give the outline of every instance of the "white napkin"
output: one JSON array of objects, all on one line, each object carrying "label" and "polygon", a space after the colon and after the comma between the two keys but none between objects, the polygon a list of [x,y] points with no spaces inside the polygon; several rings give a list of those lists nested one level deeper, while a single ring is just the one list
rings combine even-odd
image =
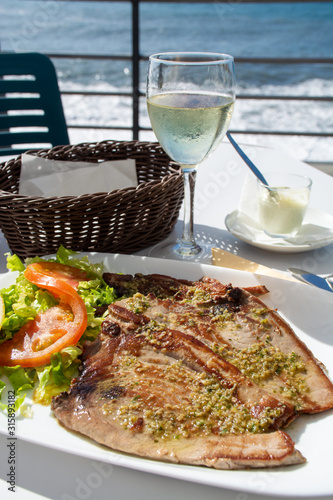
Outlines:
[{"label": "white napkin", "polygon": [[135,164],[135,160],[130,159],[113,161],[107,161],[98,163],[51,160],[27,154],[22,154],[21,161],[21,171],[19,193],[22,195],[48,197],[59,196],[78,196],[82,194],[89,194],[99,192],[108,192],[113,190],[137,186],[137,178]]},{"label": "white napkin", "polygon": [[251,175],[247,174],[244,183],[238,208],[237,216],[234,220],[232,230],[241,234],[254,242],[286,246],[291,245],[305,245],[320,241],[328,241],[332,240],[333,234],[333,216],[319,210],[308,207],[303,223],[296,235],[285,238],[270,237],[262,230],[259,221],[257,201],[257,183],[256,178]]}]

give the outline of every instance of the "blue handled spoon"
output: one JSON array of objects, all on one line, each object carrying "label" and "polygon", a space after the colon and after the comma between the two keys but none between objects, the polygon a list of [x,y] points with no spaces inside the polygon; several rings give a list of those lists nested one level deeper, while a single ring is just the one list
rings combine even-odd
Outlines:
[{"label": "blue handled spoon", "polygon": [[233,147],[255,175],[264,185],[268,186],[268,183],[263,175],[259,170],[248,157],[232,137],[230,133],[228,131],[226,134]]}]

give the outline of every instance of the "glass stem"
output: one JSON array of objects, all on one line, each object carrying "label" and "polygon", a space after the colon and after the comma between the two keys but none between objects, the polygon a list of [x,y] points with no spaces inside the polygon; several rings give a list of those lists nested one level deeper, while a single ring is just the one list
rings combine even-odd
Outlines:
[{"label": "glass stem", "polygon": [[195,242],[194,235],[194,196],[196,177],[196,170],[189,170],[183,169],[184,187],[184,219],[183,232],[181,240],[179,244],[181,251],[190,255],[199,253],[200,249]]}]

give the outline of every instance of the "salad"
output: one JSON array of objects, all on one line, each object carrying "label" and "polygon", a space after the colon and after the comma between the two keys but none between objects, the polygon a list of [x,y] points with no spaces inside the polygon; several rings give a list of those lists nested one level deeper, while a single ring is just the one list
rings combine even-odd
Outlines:
[{"label": "salad", "polygon": [[[16,398],[16,410],[21,406],[21,412],[28,417],[29,409],[23,403],[28,390],[34,389],[33,398],[34,402],[42,404],[50,404],[52,397],[68,389],[72,379],[76,376],[80,362],[79,358],[85,341],[95,339],[100,331],[100,327],[107,313],[107,306],[117,299],[114,290],[105,283],[102,276],[103,264],[92,264],[86,256],[78,258],[77,253],[60,246],[55,258],[47,259],[37,257],[28,259],[23,263],[17,255],[7,254],[7,269],[18,272],[16,283],[0,291],[0,397],[9,381],[15,392]],[[0,401],[0,408],[6,410],[6,405]]]}]

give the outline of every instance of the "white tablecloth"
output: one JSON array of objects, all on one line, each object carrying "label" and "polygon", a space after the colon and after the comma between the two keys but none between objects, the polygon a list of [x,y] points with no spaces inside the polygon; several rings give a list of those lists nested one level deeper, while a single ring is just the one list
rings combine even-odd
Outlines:
[{"label": "white tablecloth", "polygon": [[[170,500],[170,498],[187,500],[274,500],[267,493],[271,481],[279,480],[272,475],[264,477],[258,470],[257,494],[223,489],[188,482],[109,465],[104,466],[94,461],[22,441],[17,442],[17,464],[16,493],[11,495],[8,489],[6,474],[8,470],[6,449],[7,437],[0,435],[0,497],[4,499],[11,498],[29,500],[36,500],[42,498],[57,500],[89,499],[98,500]],[[289,267],[302,267],[309,268],[320,274],[333,272],[333,245],[304,253],[282,254],[256,248],[235,238],[226,230],[224,222],[225,216],[236,208],[239,201],[245,175],[249,170],[228,142],[224,141],[214,154],[204,162],[199,169],[197,177],[195,220],[197,235],[216,246],[263,265],[284,271]],[[247,146],[246,151],[257,166],[263,170],[293,171],[309,175],[313,181],[313,187],[311,195],[311,206],[321,209],[333,215],[333,178],[279,151],[264,148]],[[0,232],[0,272],[6,272],[4,253],[10,250]],[[175,239],[181,232],[181,223],[179,222],[169,239]],[[210,256],[206,255],[203,260],[210,264]],[[138,253],[144,255],[148,253],[148,249]]]}]

